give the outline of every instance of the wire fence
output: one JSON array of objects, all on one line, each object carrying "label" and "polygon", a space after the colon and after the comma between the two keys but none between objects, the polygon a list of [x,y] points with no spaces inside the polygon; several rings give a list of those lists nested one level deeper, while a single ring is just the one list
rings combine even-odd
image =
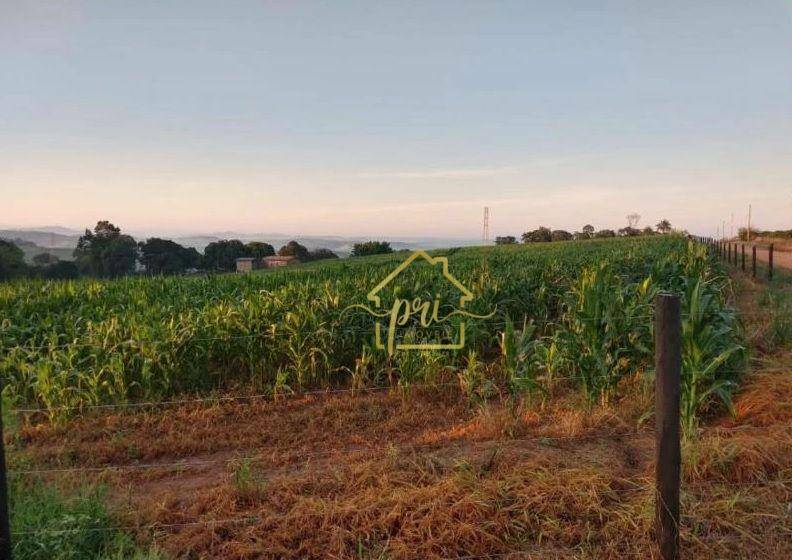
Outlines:
[{"label": "wire fence", "polygon": [[[57,412],[104,410],[119,410],[198,405],[204,404],[214,406],[226,403],[257,401],[283,402],[284,400],[339,395],[352,395],[393,392],[434,391],[445,388],[453,388],[463,391],[461,381],[450,382],[409,382],[399,385],[376,386],[355,388],[351,387],[342,388],[332,387],[305,391],[295,390],[277,394],[272,391],[247,395],[217,395],[184,399],[171,399],[118,403],[96,404],[62,405],[47,407],[13,407],[8,412],[16,414],[45,414]],[[514,382],[527,381],[540,382],[548,384],[554,384],[562,382],[581,382],[581,376],[565,376],[552,374],[534,377],[518,378]],[[734,375],[744,374],[746,370],[742,369],[720,369],[719,373]],[[690,374],[703,373],[703,371],[692,370]]]},{"label": "wire fence", "polygon": [[[513,445],[531,443],[544,446],[562,445],[570,443],[613,442],[617,440],[622,442],[626,439],[644,439],[654,437],[649,430],[632,430],[630,431],[618,431],[601,434],[563,435],[544,434],[527,437],[520,437],[489,439],[464,439],[416,444],[384,444],[377,446],[358,445],[340,448],[333,448],[320,451],[299,451],[281,446],[269,446],[250,449],[246,455],[223,458],[169,461],[115,465],[42,468],[26,469],[10,469],[6,471],[9,476],[40,475],[76,473],[99,473],[108,471],[171,470],[184,471],[190,469],[221,465],[231,466],[242,463],[260,461],[277,454],[288,458],[291,465],[313,459],[355,454],[370,456],[395,453],[401,455],[430,452],[471,449],[478,451],[494,449],[498,451],[506,449],[515,451]],[[705,435],[716,435],[741,434],[751,430],[763,432],[767,429],[761,426],[708,427]]]},{"label": "wire fence", "polygon": [[[275,521],[298,520],[303,522],[311,515],[324,518],[336,516],[361,515],[380,512],[382,508],[374,507],[356,509],[338,510],[316,508],[314,512],[299,511],[284,513],[272,513],[265,515],[248,515],[232,517],[179,522],[118,525],[114,526],[69,528],[65,529],[37,529],[11,532],[15,536],[46,534],[92,533],[103,532],[123,532],[134,533],[142,531],[161,531],[170,529],[251,523],[270,523]],[[630,487],[592,487],[591,490],[599,490],[604,494],[610,494],[622,496],[643,496],[653,500],[655,490],[652,481],[645,481],[641,483],[635,483]],[[683,488],[693,489],[734,488],[753,488],[783,485],[790,486],[791,481],[739,482],[717,482],[685,484]],[[485,558],[524,553],[524,550],[491,555],[454,557],[457,558]],[[697,519],[689,515],[682,518],[691,523]],[[792,491],[792,487],[787,489]]]}]

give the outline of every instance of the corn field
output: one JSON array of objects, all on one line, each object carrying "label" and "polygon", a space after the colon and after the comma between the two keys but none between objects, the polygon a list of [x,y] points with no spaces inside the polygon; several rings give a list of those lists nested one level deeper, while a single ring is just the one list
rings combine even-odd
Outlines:
[{"label": "corn field", "polygon": [[[60,410],[99,404],[156,400],[179,394],[233,389],[284,394],[332,386],[432,383],[445,372],[458,379],[471,398],[486,398],[498,382],[515,393],[540,392],[555,378],[573,379],[590,401],[607,400],[617,392],[620,379],[640,373],[651,375],[652,337],[651,300],[659,289],[683,293],[684,333],[683,407],[690,430],[695,426],[695,417],[718,402],[727,404],[744,357],[738,320],[727,304],[728,280],[706,249],[675,235],[644,238],[446,250],[451,272],[476,296],[467,309],[476,314],[497,313],[485,320],[467,320],[466,349],[458,351],[397,352],[391,357],[373,346],[373,317],[348,306],[366,303],[366,294],[405,258],[407,254],[343,260],[257,274],[198,277],[138,277],[109,281],[21,281],[0,285],[0,371],[4,384],[4,397],[14,404],[42,407],[56,417]],[[452,288],[430,267],[408,269],[391,298],[438,297],[443,301],[453,301]],[[439,333],[409,327],[406,337],[452,336],[458,320],[433,326]]]}]

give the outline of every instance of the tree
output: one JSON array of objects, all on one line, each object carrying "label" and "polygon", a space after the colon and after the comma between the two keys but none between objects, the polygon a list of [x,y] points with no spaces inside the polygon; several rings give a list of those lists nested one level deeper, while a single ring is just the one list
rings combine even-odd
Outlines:
[{"label": "tree", "polygon": [[553,230],[551,234],[551,241],[568,241],[573,239],[572,234],[567,231],[563,230]]},{"label": "tree", "polygon": [[37,266],[45,266],[57,263],[60,259],[56,256],[49,253],[38,253],[33,258],[33,263]]},{"label": "tree", "polygon": [[635,213],[631,213],[626,216],[626,217],[628,221],[628,228],[636,228],[641,218],[640,214]]},{"label": "tree", "polygon": [[45,267],[41,271],[41,276],[46,279],[57,279],[61,280],[70,279],[75,279],[79,277],[79,271],[76,264],[71,261],[66,261],[58,260],[58,261]]},{"label": "tree", "polygon": [[532,231],[526,232],[522,234],[522,239],[523,243],[548,242],[552,240],[552,233],[550,229],[541,225],[538,229]]},{"label": "tree", "polygon": [[337,259],[338,255],[328,249],[324,248],[318,248],[312,251],[309,251],[308,260],[312,261],[328,259]]},{"label": "tree", "polygon": [[351,256],[355,257],[379,254],[387,254],[393,252],[389,242],[383,241],[368,241],[366,242],[354,244]]},{"label": "tree", "polygon": [[588,224],[584,225],[581,231],[582,233],[590,238],[594,236],[595,230],[596,229],[592,226],[593,225]]},{"label": "tree", "polygon": [[641,235],[641,231],[639,229],[628,226],[618,230],[618,235],[622,237],[629,237]]},{"label": "tree", "polygon": [[204,267],[208,270],[223,271],[234,271],[236,268],[236,259],[250,256],[248,247],[239,240],[222,240],[210,243],[204,250],[203,263]]},{"label": "tree", "polygon": [[650,236],[655,235],[655,230],[651,228],[652,227],[647,225],[642,231],[642,235],[646,236]]},{"label": "tree", "polygon": [[611,238],[616,236],[616,234],[613,230],[609,229],[602,229],[604,230],[599,230],[595,235],[596,238]]},{"label": "tree", "polygon": [[310,260],[308,248],[293,240],[292,240],[278,250],[278,256],[292,256],[297,258],[304,263]]},{"label": "tree", "polygon": [[249,256],[258,259],[262,259],[268,256],[273,256],[276,254],[273,246],[267,243],[262,242],[258,241],[252,241],[246,244],[249,254]]},{"label": "tree", "polygon": [[672,228],[670,221],[666,219],[662,219],[661,221],[657,223],[656,228],[658,232],[662,234],[666,234],[670,232]]},{"label": "tree", "polygon": [[122,234],[121,230],[108,221],[99,221],[93,231],[86,230],[84,235],[80,237],[76,248],[73,253],[77,267],[82,272],[99,277],[113,278],[134,272],[137,258],[137,244],[131,236]]},{"label": "tree", "polygon": [[513,236],[498,236],[495,241],[496,245],[503,245],[516,244],[516,238]]},{"label": "tree", "polygon": [[7,280],[21,276],[25,273],[27,268],[24,259],[24,252],[12,242],[0,239],[0,281]]},{"label": "tree", "polygon": [[200,262],[201,256],[195,248],[186,248],[173,241],[154,237],[139,243],[140,261],[145,267],[148,274],[158,275],[165,274],[176,274],[185,272],[188,268],[196,268]]}]

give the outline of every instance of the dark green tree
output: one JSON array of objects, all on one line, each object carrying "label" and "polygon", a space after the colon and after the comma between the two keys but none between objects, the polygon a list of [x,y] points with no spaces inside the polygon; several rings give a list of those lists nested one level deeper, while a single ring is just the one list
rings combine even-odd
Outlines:
[{"label": "dark green tree", "polygon": [[33,263],[37,266],[45,266],[57,263],[60,259],[56,256],[49,253],[38,253],[33,258]]},{"label": "dark green tree", "polygon": [[27,267],[24,261],[24,252],[12,242],[6,240],[0,239],[0,281],[7,280],[24,275],[26,272]]},{"label": "dark green tree", "polygon": [[550,242],[552,239],[552,233],[550,229],[541,225],[538,229],[531,231],[526,232],[522,234],[522,239],[523,243]]},{"label": "dark green tree", "polygon": [[278,250],[278,256],[291,256],[296,257],[303,262],[307,262],[310,258],[308,249],[296,241],[292,240]]},{"label": "dark green tree", "polygon": [[190,268],[197,268],[200,263],[201,257],[195,248],[186,248],[173,241],[154,237],[139,243],[140,261],[145,267],[148,274],[158,275],[179,274]]},{"label": "dark green tree", "polygon": [[618,229],[618,235],[622,237],[629,237],[638,236],[641,234],[641,230],[630,226]]},{"label": "dark green tree", "polygon": [[498,236],[495,240],[496,245],[502,245],[515,244],[517,239],[513,236]]},{"label": "dark green tree", "polygon": [[262,242],[258,241],[252,241],[246,244],[250,256],[259,259],[269,256],[273,256],[276,254],[273,246],[267,243]]},{"label": "dark green tree", "polygon": [[331,259],[337,259],[338,255],[328,249],[324,248],[318,248],[309,252],[309,260],[314,261],[318,260]]},{"label": "dark green tree", "polygon": [[353,245],[353,249],[351,253],[351,256],[355,257],[379,254],[386,254],[394,252],[389,242],[383,241],[366,241],[368,242],[357,243]]},{"label": "dark green tree", "polygon": [[573,235],[569,232],[564,230],[553,230],[551,234],[551,241],[568,241],[573,239]]},{"label": "dark green tree", "polygon": [[58,260],[58,261],[42,268],[40,272],[41,277],[47,279],[75,279],[79,277],[79,271],[75,263],[71,261],[66,261]]},{"label": "dark green tree", "polygon": [[210,243],[204,250],[203,265],[207,270],[222,271],[234,271],[236,268],[236,258],[251,257],[248,247],[242,241],[234,239],[235,240],[222,240]]},{"label": "dark green tree", "polygon": [[84,235],[80,237],[74,253],[75,261],[79,270],[83,273],[99,277],[114,278],[134,272],[137,258],[137,244],[131,236],[122,234],[121,230],[108,221],[99,221],[93,231],[86,230]]},{"label": "dark green tree", "polygon": [[672,231],[672,226],[670,221],[666,219],[662,219],[661,221],[657,223],[656,228],[657,232],[662,234],[666,234]]}]

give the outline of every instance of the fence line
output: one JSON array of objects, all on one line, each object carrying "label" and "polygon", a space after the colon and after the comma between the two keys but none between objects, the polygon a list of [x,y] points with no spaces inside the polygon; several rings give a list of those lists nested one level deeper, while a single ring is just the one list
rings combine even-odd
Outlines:
[{"label": "fence line", "polygon": [[[107,527],[79,528],[67,529],[36,529],[21,531],[12,531],[12,535],[17,536],[43,534],[67,534],[77,532],[113,532],[117,531],[130,532],[145,530],[151,530],[227,524],[234,524],[250,522],[260,522],[289,519],[298,517],[303,519],[312,513],[299,512],[289,512],[263,516],[257,515],[174,523],[154,523],[142,525],[122,525]],[[652,494],[653,489],[650,481],[646,481],[646,486],[637,486],[629,488],[616,488],[612,487],[602,488],[603,492],[612,492],[617,494],[628,495]],[[331,512],[337,515],[374,511],[380,508],[373,507],[364,509],[357,508]],[[732,483],[728,485],[736,487],[751,486],[771,486],[779,483],[775,481],[765,483],[752,483],[748,484]],[[717,483],[705,483],[685,485],[694,488],[717,487],[725,485]],[[491,554],[482,556],[467,556],[462,558],[484,558],[493,557]],[[328,516],[327,512],[313,512],[316,516]],[[499,555],[519,554],[524,551],[507,552]]]},{"label": "fence line", "polygon": [[[741,271],[746,272],[746,263],[745,242],[739,241],[735,241],[717,240],[709,237],[695,236],[690,236],[693,240],[708,247],[719,259],[727,263],[736,267],[738,266],[738,246],[740,247],[741,259]],[[768,256],[767,267],[767,280],[772,280],[774,273],[774,243],[769,243],[766,247]],[[751,245],[751,271],[753,278],[757,277],[757,244],[748,241]]]},{"label": "fence line", "polygon": [[[611,440],[615,438],[637,438],[649,436],[648,432],[637,431],[602,435],[560,436],[537,436],[507,439],[461,440],[457,441],[408,445],[386,445],[378,447],[364,446],[357,446],[321,451],[309,451],[295,454],[293,463],[305,459],[332,456],[338,454],[349,454],[362,453],[375,454],[396,452],[405,455],[417,452],[430,452],[474,446],[499,448],[505,444],[536,442],[544,444],[561,443],[573,441],[592,441]],[[289,451],[280,447],[265,447],[252,450],[257,454],[253,455],[223,459],[209,459],[190,462],[180,461],[165,463],[155,463],[120,465],[112,465],[100,467],[70,467],[45,469],[7,470],[8,475],[48,474],[53,473],[96,472],[123,470],[134,470],[196,468],[204,466],[262,460],[267,453],[277,453],[288,455]]]},{"label": "fence line", "polygon": [[[431,390],[446,387],[461,387],[461,381],[439,383],[411,383],[403,385],[394,385],[358,388],[330,388],[305,391],[292,391],[287,395],[278,395],[273,391],[251,395],[224,395],[171,400],[100,404],[68,405],[49,407],[11,408],[8,412],[19,414],[45,414],[53,412],[125,409],[130,409],[165,406],[176,406],[207,403],[212,404],[218,404],[237,401],[270,400],[274,402],[302,398],[308,396],[330,396],[340,394],[371,393],[394,391]],[[581,381],[581,376],[562,376],[546,375],[534,377],[516,378],[515,381],[541,381],[551,383],[563,381]],[[746,369],[720,369],[720,373],[741,374],[746,373]],[[702,373],[698,370],[690,372],[684,370],[688,373]]]},{"label": "fence line", "polygon": [[[316,458],[333,456],[339,454],[352,454],[361,453],[371,455],[396,452],[402,455],[420,452],[428,453],[468,447],[504,449],[506,445],[518,443],[561,444],[571,442],[588,442],[609,441],[617,439],[645,438],[651,436],[650,431],[637,430],[626,432],[618,432],[600,435],[590,434],[571,436],[538,435],[534,436],[504,439],[456,440],[448,442],[434,442],[422,444],[366,446],[352,446],[321,451],[305,451],[293,453],[283,447],[271,446],[250,449],[253,454],[222,459],[184,460],[174,461],[89,467],[59,467],[36,469],[8,469],[6,474],[15,476],[60,474],[88,472],[99,473],[110,471],[128,471],[163,469],[190,469],[223,464],[230,465],[237,463],[262,461],[266,459],[266,455],[278,453],[289,457],[292,464]],[[716,435],[745,432],[748,427],[762,432],[766,427],[756,426],[741,426],[730,428],[712,428],[713,432],[705,435]]]}]

